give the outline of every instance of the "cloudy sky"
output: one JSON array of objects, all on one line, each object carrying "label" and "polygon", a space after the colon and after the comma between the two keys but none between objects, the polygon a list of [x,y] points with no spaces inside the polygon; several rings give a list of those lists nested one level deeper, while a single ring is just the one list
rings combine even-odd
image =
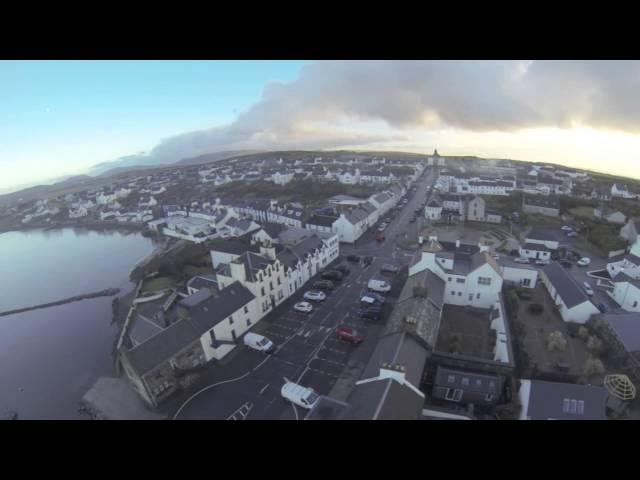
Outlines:
[{"label": "cloudy sky", "polygon": [[168,162],[213,151],[241,149],[388,149],[430,153],[435,147],[444,155],[471,155],[558,163],[640,178],[640,62],[626,61],[215,61],[198,62],[166,61],[105,61],[26,62],[0,61],[0,190],[65,175],[83,173],[92,165],[130,155],[140,155],[140,159]]}]

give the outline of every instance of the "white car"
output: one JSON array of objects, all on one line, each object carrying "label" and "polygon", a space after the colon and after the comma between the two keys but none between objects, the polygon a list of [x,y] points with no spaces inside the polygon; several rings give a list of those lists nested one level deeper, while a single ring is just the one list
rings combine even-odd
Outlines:
[{"label": "white car", "polygon": [[312,409],[319,399],[319,395],[311,388],[307,388],[289,381],[285,379],[285,383],[281,390],[281,394],[284,399],[294,404],[306,409]]},{"label": "white car", "polygon": [[323,301],[326,299],[326,295],[324,292],[316,290],[311,290],[313,291],[308,291],[304,293],[304,298],[308,300],[319,301]]},{"label": "white car", "polygon": [[571,231],[567,233],[567,237],[574,238],[578,236],[577,232],[573,231]]},{"label": "white car", "polygon": [[593,290],[589,283],[585,281],[583,284],[584,288],[585,291],[588,296],[592,296],[594,295],[594,291]]},{"label": "white car", "polygon": [[537,259],[535,262],[536,265],[547,265],[551,262],[549,260],[545,259]]},{"label": "white car", "polygon": [[250,332],[244,336],[243,341],[244,345],[254,350],[269,353],[276,349],[272,341],[261,335]]},{"label": "white car", "polygon": [[529,258],[523,257],[517,257],[519,258],[515,258],[514,261],[516,263],[529,264]]},{"label": "white car", "polygon": [[577,261],[577,265],[582,266],[586,266],[590,265],[591,261],[590,258],[586,257],[584,257]]},{"label": "white car", "polygon": [[310,313],[313,309],[313,308],[311,304],[307,302],[299,302],[294,305],[294,310],[305,313]]},{"label": "white car", "polygon": [[574,230],[570,227],[565,225],[561,227],[561,230],[566,231],[568,232]]},{"label": "white car", "polygon": [[367,285],[367,288],[374,292],[385,293],[390,291],[391,290],[391,286],[387,282],[380,280],[374,279],[370,279]]}]

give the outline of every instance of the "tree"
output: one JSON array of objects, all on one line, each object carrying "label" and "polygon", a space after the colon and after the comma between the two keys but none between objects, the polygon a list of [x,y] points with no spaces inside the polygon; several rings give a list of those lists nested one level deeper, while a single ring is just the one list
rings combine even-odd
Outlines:
[{"label": "tree", "polygon": [[588,341],[587,340],[589,337],[589,330],[584,326],[580,326],[578,330],[578,337],[584,341]]},{"label": "tree", "polygon": [[533,303],[531,304],[530,304],[528,309],[530,313],[534,314],[535,315],[540,315],[544,310],[544,309],[543,305],[537,303]]},{"label": "tree", "polygon": [[597,336],[589,336],[587,342],[587,347],[589,350],[595,354],[599,353],[602,351],[603,343]]},{"label": "tree", "polygon": [[584,374],[588,376],[600,375],[604,373],[605,369],[603,364],[601,360],[591,357],[585,362],[584,369]]},{"label": "tree", "polygon": [[554,331],[549,334],[547,344],[547,349],[550,351],[555,351],[562,352],[566,351],[567,341],[561,331]]}]

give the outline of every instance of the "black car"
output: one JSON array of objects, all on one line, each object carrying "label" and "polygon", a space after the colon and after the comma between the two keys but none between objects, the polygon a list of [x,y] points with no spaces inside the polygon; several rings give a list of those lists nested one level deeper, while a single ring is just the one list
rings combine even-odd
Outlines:
[{"label": "black car", "polygon": [[360,256],[354,255],[349,255],[348,257],[347,255],[347,260],[351,262],[360,262]]},{"label": "black car", "polygon": [[314,288],[312,289],[327,290],[333,290],[335,287],[335,285],[332,281],[328,280],[322,280],[314,283],[312,287]]},{"label": "black car", "polygon": [[365,256],[363,259],[365,266],[369,266],[373,261],[373,257],[371,256]]},{"label": "black car", "polygon": [[369,309],[361,310],[360,313],[360,317],[363,318],[373,320],[379,320],[381,311],[379,310],[368,308]]},{"label": "black car", "polygon": [[328,271],[322,272],[321,277],[321,278],[325,280],[338,281],[338,282],[342,280],[344,275],[340,272],[335,270],[330,270]]},{"label": "black car", "polygon": [[345,265],[340,265],[336,267],[335,267],[334,271],[335,270],[341,273],[342,273],[343,276],[347,276],[350,272],[349,268]]}]

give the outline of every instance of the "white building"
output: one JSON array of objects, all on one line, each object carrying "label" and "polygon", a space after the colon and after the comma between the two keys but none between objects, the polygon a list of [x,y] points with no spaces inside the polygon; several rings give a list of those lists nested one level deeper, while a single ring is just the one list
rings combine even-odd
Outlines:
[{"label": "white building", "polygon": [[532,228],[527,234],[525,238],[525,244],[537,244],[544,245],[547,249],[552,250],[557,250],[559,247],[559,242],[553,232],[535,228]]},{"label": "white building", "polygon": [[542,281],[549,293],[565,322],[573,322],[583,324],[587,322],[593,314],[599,313],[599,311],[589,299],[583,288],[578,285],[575,279],[557,262],[552,262],[541,270],[540,276]]},{"label": "white building", "polygon": [[640,280],[632,278],[624,272],[619,272],[613,280],[614,287],[613,291],[607,291],[610,297],[623,309],[630,312],[640,312]]},{"label": "white building", "polygon": [[520,247],[519,251],[520,257],[527,258],[535,260],[543,260],[550,261],[551,257],[551,250],[547,248],[544,244],[540,243],[526,243]]},{"label": "white building", "polygon": [[285,185],[291,181],[294,177],[295,172],[291,171],[287,172],[285,171],[281,172],[279,171],[272,174],[271,179],[275,184],[280,185]]},{"label": "white building", "polygon": [[611,188],[611,196],[613,197],[624,198],[629,199],[637,196],[629,190],[627,185],[620,184],[618,183],[614,183]]}]

